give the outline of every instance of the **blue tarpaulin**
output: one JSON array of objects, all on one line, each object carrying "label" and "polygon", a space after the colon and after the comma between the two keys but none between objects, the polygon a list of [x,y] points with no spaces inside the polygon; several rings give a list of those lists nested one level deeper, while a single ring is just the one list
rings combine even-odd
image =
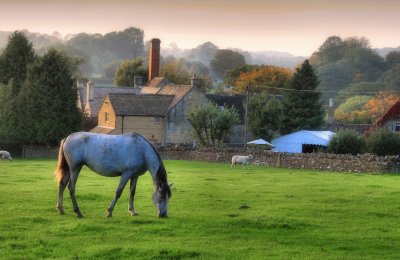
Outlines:
[{"label": "blue tarpaulin", "polygon": [[312,131],[303,130],[278,137],[270,142],[276,147],[272,151],[283,152],[298,153],[302,153],[303,145],[312,145],[327,146],[330,140],[335,133],[330,131]]}]

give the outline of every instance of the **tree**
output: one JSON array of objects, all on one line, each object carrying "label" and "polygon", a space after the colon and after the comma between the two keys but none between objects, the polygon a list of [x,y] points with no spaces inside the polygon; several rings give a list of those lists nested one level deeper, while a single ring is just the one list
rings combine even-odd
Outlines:
[{"label": "tree", "polygon": [[336,99],[337,104],[341,104],[345,102],[347,99],[352,97],[361,95],[365,96],[369,96],[373,97],[374,96],[376,92],[378,92],[386,87],[384,83],[376,82],[357,82],[359,83],[354,83],[349,85],[345,88],[340,91],[339,91],[338,95]]},{"label": "tree", "polygon": [[282,122],[281,133],[289,133],[298,130],[305,129],[312,130],[320,128],[323,124],[324,112],[320,98],[321,98],[321,94],[317,90],[319,82],[318,78],[315,73],[313,67],[310,65],[308,60],[305,60],[301,67],[296,69],[296,71],[289,84],[289,88],[283,102],[283,118]]},{"label": "tree", "polygon": [[223,50],[217,50],[214,57],[211,61],[211,67],[213,71],[219,79],[223,79],[225,75],[226,72],[231,69],[242,66],[246,64],[244,57],[244,56],[237,52],[230,50],[225,49]]},{"label": "tree", "polygon": [[317,52],[312,55],[316,57],[315,59],[317,64],[320,65],[324,65],[330,63],[334,63],[342,59],[343,54],[344,50],[344,44],[342,39],[338,36],[329,36],[325,41],[319,48]]},{"label": "tree", "polygon": [[366,142],[367,146],[367,150],[368,152],[373,153],[379,156],[392,155],[398,155],[399,153],[400,142],[400,138],[397,134],[390,131],[387,129],[379,128],[376,130],[367,137]]},{"label": "tree", "polygon": [[396,91],[400,91],[400,64],[395,64],[390,70],[386,71],[383,75],[383,81],[388,88],[388,89]]},{"label": "tree", "polygon": [[248,72],[242,72],[237,79],[234,89],[236,93],[245,93],[247,86],[251,86],[252,90],[257,93],[265,93],[274,94],[282,92],[276,89],[284,88],[291,76],[290,70],[286,68],[271,66],[261,66],[258,68],[256,68]]},{"label": "tree", "polygon": [[72,60],[64,54],[51,48],[43,57],[37,59],[28,70],[27,80],[22,89],[17,101],[19,110],[18,113],[22,116],[24,120],[20,122],[18,133],[20,141],[41,144],[49,144],[56,143],[72,132],[79,130],[81,126],[82,116],[76,105],[77,95],[75,80],[73,76],[76,67]]},{"label": "tree", "polygon": [[13,94],[13,83],[11,79],[8,84],[4,85],[0,83],[0,125],[0,141],[3,143],[14,143],[16,139],[16,129],[18,129],[17,124],[20,120],[16,108],[17,107],[16,102],[15,94]]},{"label": "tree", "polygon": [[7,46],[3,52],[0,57],[0,82],[7,85],[12,78],[13,82],[13,93],[17,95],[21,87],[26,78],[28,65],[34,61],[35,57],[34,51],[32,45],[28,40],[25,35],[21,32],[16,31],[9,37]]},{"label": "tree", "polygon": [[169,56],[164,60],[162,65],[160,69],[160,75],[167,78],[169,81],[175,84],[189,84],[190,82],[191,76],[187,68],[186,67],[186,62],[183,58],[179,59],[177,59],[171,56]]},{"label": "tree", "polygon": [[281,124],[282,106],[281,102],[277,100],[273,97],[269,97],[265,95],[257,95],[249,97],[248,114],[248,120],[249,130],[254,133],[255,137],[269,140],[273,139],[276,134],[280,128]]},{"label": "tree", "polygon": [[335,122],[349,124],[368,124],[372,123],[372,118],[368,112],[364,109],[367,102],[373,97],[362,95],[358,95],[349,98],[343,103],[339,105],[335,111],[334,116]]},{"label": "tree", "polygon": [[143,59],[139,58],[132,60],[126,60],[121,63],[118,67],[115,73],[114,80],[114,84],[118,86],[119,87],[133,87],[134,85],[134,76],[138,76],[142,77],[142,81],[145,82],[147,81],[147,68],[143,66]]},{"label": "tree", "polygon": [[392,51],[387,54],[385,60],[386,58],[386,62],[391,69],[393,67],[400,64],[400,51]]},{"label": "tree", "polygon": [[239,117],[237,113],[234,108],[228,108],[220,109],[217,105],[209,103],[210,104],[204,104],[201,106],[193,108],[189,110],[187,116],[189,121],[193,127],[194,131],[194,135],[197,138],[201,145],[214,147],[215,146],[222,143],[232,132],[233,126],[239,122]]},{"label": "tree", "polygon": [[351,154],[355,155],[363,153],[363,152],[365,148],[365,141],[363,137],[359,133],[354,130],[340,130],[333,136],[328,145],[328,152],[334,153],[337,154]]},{"label": "tree", "polygon": [[[318,68],[318,76],[320,80],[320,84],[319,87],[321,91],[340,91],[346,87],[352,82],[352,78],[351,67],[347,64],[343,62],[339,61],[340,62],[330,63],[325,65]],[[323,94],[326,99],[332,96],[332,94]]]}]

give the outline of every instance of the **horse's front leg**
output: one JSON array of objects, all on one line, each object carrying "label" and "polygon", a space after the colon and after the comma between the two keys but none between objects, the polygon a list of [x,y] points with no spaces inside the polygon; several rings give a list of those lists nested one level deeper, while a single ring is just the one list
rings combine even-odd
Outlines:
[{"label": "horse's front leg", "polygon": [[137,183],[138,177],[132,177],[130,180],[130,195],[129,199],[128,212],[133,216],[138,215],[138,214],[134,209],[133,203],[136,189],[136,185]]},{"label": "horse's front leg", "polygon": [[107,213],[107,217],[112,217],[112,213],[115,205],[117,201],[121,195],[124,188],[131,176],[131,174],[127,172],[125,174],[124,172],[121,176],[120,182],[118,186],[114,197],[107,209],[108,215]]}]

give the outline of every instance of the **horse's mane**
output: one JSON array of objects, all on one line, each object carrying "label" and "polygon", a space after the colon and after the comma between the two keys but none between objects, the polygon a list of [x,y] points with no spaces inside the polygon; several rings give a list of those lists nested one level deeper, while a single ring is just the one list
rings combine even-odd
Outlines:
[{"label": "horse's mane", "polygon": [[162,159],[159,153],[152,143],[149,141],[142,135],[138,133],[134,132],[131,134],[136,135],[141,137],[149,143],[157,157],[158,160],[160,164],[155,177],[156,177],[156,182],[158,186],[162,183],[167,184],[167,173],[165,167],[164,167]]}]

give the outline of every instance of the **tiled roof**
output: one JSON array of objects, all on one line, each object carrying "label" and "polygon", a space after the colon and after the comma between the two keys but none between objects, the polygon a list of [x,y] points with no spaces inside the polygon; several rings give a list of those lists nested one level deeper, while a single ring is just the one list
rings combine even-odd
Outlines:
[{"label": "tiled roof", "polygon": [[146,87],[160,88],[166,85],[170,84],[170,83],[166,78],[162,77],[156,77],[154,78],[148,82],[145,86]]},{"label": "tiled roof", "polygon": [[157,94],[168,95],[174,95],[174,98],[171,103],[169,109],[170,109],[175,106],[178,102],[188,94],[193,87],[190,85],[166,85],[158,92],[157,93]]},{"label": "tiled roof", "polygon": [[144,94],[131,94],[109,93],[108,96],[110,100],[112,106],[116,115],[133,116],[165,116],[172,101],[174,97],[173,95]]},{"label": "tiled roof", "polygon": [[[137,88],[125,87],[95,87],[94,89],[94,93],[93,100],[90,101],[91,117],[97,117],[99,111],[105,97],[108,93],[137,93],[141,90]],[[81,88],[79,90],[81,102],[83,103],[83,108],[85,107],[86,103],[86,97],[87,93],[86,88]]]}]

